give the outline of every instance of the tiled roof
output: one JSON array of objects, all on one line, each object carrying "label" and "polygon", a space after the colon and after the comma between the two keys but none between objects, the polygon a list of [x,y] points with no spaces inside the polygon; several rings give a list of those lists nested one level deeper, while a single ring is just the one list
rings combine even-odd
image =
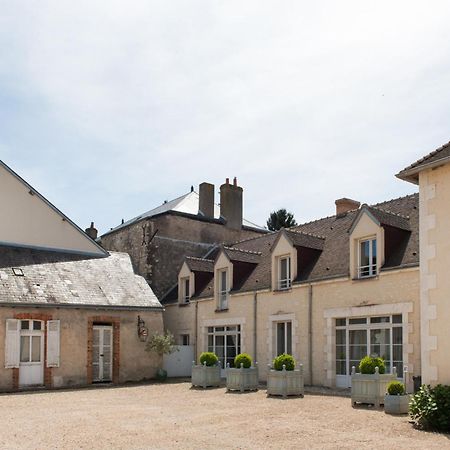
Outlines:
[{"label": "tiled roof", "polygon": [[257,251],[251,251],[240,248],[224,247],[222,248],[231,261],[237,261],[247,263],[257,264],[260,260],[261,252]]},{"label": "tiled roof", "polygon": [[[353,210],[346,214],[332,216],[296,226],[284,231],[295,241],[294,245],[312,249],[317,256],[305,278],[297,279],[297,283],[323,279],[349,276],[349,231],[360,210]],[[408,196],[399,198],[366,207],[386,229],[386,237],[390,229],[398,229],[394,244],[386,258],[382,271],[397,267],[408,267],[418,265],[419,261],[419,198],[417,193]],[[258,262],[239,287],[240,292],[271,287],[271,250],[281,231],[237,242],[231,246],[236,253],[244,251],[256,253],[260,253]],[[209,297],[214,293],[212,279],[197,296],[201,297]]]},{"label": "tiled roof", "polygon": [[214,261],[212,260],[193,257],[186,257],[186,262],[189,267],[191,271],[196,272],[196,271],[201,272],[208,272],[213,273],[214,269]]},{"label": "tiled roof", "polygon": [[111,252],[110,256],[102,258],[88,258],[84,256],[55,252],[0,246],[0,304],[41,305],[56,305],[122,307],[161,308],[161,305],[144,278],[134,274],[129,255],[122,253]]},{"label": "tiled roof", "polygon": [[399,178],[409,181],[417,181],[418,177],[418,173],[424,168],[435,164],[446,161],[450,162],[450,141],[442,146],[423,157],[418,160],[401,171],[396,175]]}]

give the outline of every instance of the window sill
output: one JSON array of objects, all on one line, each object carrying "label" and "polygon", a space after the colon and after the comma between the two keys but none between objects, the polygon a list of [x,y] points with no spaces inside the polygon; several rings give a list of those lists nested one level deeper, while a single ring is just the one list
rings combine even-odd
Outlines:
[{"label": "window sill", "polygon": [[276,293],[284,293],[291,292],[292,290],[292,286],[288,288],[278,289],[274,289],[273,292]]},{"label": "window sill", "polygon": [[226,312],[230,309],[227,308],[225,308],[219,309],[218,307],[215,311],[217,313]]},{"label": "window sill", "polygon": [[373,275],[362,277],[357,277],[352,279],[352,281],[360,281],[371,280],[378,279],[378,274],[374,275]]},{"label": "window sill", "polygon": [[190,302],[179,302],[178,305],[180,307],[185,307],[190,306]]}]

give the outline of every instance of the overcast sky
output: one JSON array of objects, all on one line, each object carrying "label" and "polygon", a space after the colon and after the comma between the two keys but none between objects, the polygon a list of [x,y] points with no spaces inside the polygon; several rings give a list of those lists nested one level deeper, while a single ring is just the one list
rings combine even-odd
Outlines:
[{"label": "overcast sky", "polygon": [[0,0],[0,158],[84,229],[93,219],[102,232],[165,201],[184,194],[204,180],[216,184],[216,192],[226,177],[237,177],[244,190],[245,217],[263,225],[270,211],[282,207],[293,211],[298,223],[334,213],[334,199],[344,196],[371,204],[417,191],[416,187],[393,177],[400,169],[450,140],[450,1],[230,1],[168,1],[38,1]]}]

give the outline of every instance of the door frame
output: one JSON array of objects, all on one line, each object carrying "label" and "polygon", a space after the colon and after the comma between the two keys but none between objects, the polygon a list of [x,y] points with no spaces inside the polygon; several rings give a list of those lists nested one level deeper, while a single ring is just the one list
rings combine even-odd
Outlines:
[{"label": "door frame", "polygon": [[87,372],[86,376],[88,385],[93,383],[93,372],[92,368],[93,356],[93,329],[94,325],[105,326],[112,326],[112,344],[113,348],[112,359],[112,383],[115,384],[119,383],[120,371],[120,317],[108,316],[93,316],[88,319],[87,327]]},{"label": "door frame", "polygon": [[[41,330],[27,329],[20,329],[20,343],[22,341],[22,337],[29,337],[30,346],[29,349],[30,356],[32,352],[32,337],[40,337],[40,362],[19,362],[19,388],[25,387],[42,386],[44,383],[44,368],[46,364],[45,346],[46,328],[46,323],[40,320],[34,319],[20,319],[29,321],[31,327],[33,327],[34,321],[41,323]],[[24,374],[28,367],[30,371],[35,367],[40,367],[40,381],[37,383],[23,383]],[[21,343],[20,344],[20,354],[21,352]]]}]

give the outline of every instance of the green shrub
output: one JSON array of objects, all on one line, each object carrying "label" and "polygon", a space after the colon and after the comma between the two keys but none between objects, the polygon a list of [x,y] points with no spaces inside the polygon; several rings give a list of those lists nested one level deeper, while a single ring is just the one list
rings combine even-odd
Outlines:
[{"label": "green shrub", "polygon": [[404,395],[405,393],[405,387],[403,383],[398,381],[392,381],[388,384],[387,389],[387,393],[390,395]]},{"label": "green shrub", "polygon": [[450,432],[450,386],[442,385],[438,385],[432,388],[430,386],[423,385],[417,393],[413,397],[410,403],[409,411],[412,419],[418,428],[439,431]]},{"label": "green shrub", "polygon": [[365,356],[361,361],[359,367],[361,375],[362,374],[375,374],[375,368],[378,367],[379,369],[379,373],[384,375],[385,371],[385,364],[383,359],[378,357]]},{"label": "green shrub", "polygon": [[218,358],[216,354],[212,352],[204,352],[200,354],[200,364],[203,365],[206,363],[206,366],[214,366],[218,364]]},{"label": "green shrub", "polygon": [[251,356],[245,353],[241,353],[236,356],[234,360],[234,366],[237,368],[241,368],[241,363],[242,363],[244,368],[250,368],[252,364],[252,360]]},{"label": "green shrub", "polygon": [[294,370],[296,363],[295,359],[290,355],[288,354],[282,354],[278,356],[273,360],[273,365],[274,369],[279,371],[283,370],[283,366],[284,364],[286,370],[290,371]]}]

